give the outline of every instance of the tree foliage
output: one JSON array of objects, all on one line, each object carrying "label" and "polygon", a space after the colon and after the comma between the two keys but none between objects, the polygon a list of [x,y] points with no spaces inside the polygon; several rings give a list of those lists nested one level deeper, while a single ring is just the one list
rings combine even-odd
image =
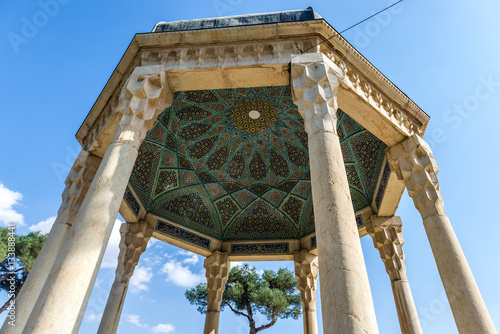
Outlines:
[{"label": "tree foliage", "polygon": [[42,247],[47,235],[39,232],[31,232],[27,235],[15,235],[12,228],[0,228],[0,259],[2,259],[0,265],[0,290],[6,291],[9,297],[6,303],[0,308],[0,313],[6,310],[15,299],[22,287]]},{"label": "tree foliage", "polygon": [[[237,315],[246,317],[249,321],[250,333],[254,334],[270,327],[274,325],[278,319],[283,319],[287,318],[298,319],[301,313],[301,301],[300,294],[296,288],[297,284],[294,275],[287,269],[280,269],[276,272],[267,269],[260,277],[255,268],[245,265],[241,267],[238,266],[231,269],[223,295],[221,309],[222,310],[227,306]],[[186,291],[185,295],[190,303],[197,306],[197,310],[202,314],[206,313],[207,303],[207,288],[205,282],[192,289]],[[264,315],[269,322],[267,324],[257,327],[254,318],[256,313],[260,313]]]}]

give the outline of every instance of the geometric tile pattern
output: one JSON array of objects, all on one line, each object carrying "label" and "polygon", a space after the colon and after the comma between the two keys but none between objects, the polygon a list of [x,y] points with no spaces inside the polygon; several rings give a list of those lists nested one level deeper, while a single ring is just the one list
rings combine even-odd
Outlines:
[{"label": "geometric tile pattern", "polygon": [[231,254],[242,254],[271,253],[277,254],[278,253],[289,253],[289,243],[261,243],[259,244],[231,244]]},{"label": "geometric tile pattern", "polygon": [[[176,92],[172,105],[161,114],[141,145],[129,184],[147,211],[181,225],[220,240],[256,240],[297,239],[314,232],[314,215],[312,205],[307,137],[302,118],[292,100],[290,86],[277,86]],[[355,212],[366,207],[371,202],[384,155],[385,145],[339,109],[338,129]]]}]

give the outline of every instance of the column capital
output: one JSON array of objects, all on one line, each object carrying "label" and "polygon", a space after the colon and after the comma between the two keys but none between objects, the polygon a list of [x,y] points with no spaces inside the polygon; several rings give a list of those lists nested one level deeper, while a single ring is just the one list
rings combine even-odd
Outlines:
[{"label": "column capital", "polygon": [[228,278],[229,270],[229,262],[228,253],[216,251],[213,254],[205,258],[204,265],[206,270],[207,286],[208,295],[207,300],[208,303],[207,308],[208,311],[219,311],[222,300],[222,295],[225,289],[225,285]]},{"label": "column capital", "polygon": [[328,131],[336,134],[337,118],[336,114],[338,107],[336,99],[336,93],[339,85],[345,85],[344,78],[344,71],[322,53],[307,53],[299,55],[292,56],[291,65],[291,78],[294,96],[298,109],[305,121],[305,128],[310,137],[320,131]]},{"label": "column capital", "polygon": [[298,289],[301,294],[301,298],[303,305],[306,310],[311,309],[315,310],[315,305],[316,299],[315,292],[317,289],[318,265],[318,257],[306,250],[303,250],[294,254],[294,260],[295,276],[297,281]]},{"label": "column capital", "polygon": [[160,65],[152,65],[148,66],[137,66],[129,77],[122,90],[119,100],[118,110],[122,115],[116,129],[114,141],[131,143],[138,148],[144,138],[153,125],[157,117],[167,106],[171,105],[173,98],[173,93],[168,84],[164,66]]},{"label": "column capital", "polygon": [[386,150],[388,160],[392,169],[393,169],[400,180],[404,180],[409,194],[413,199],[416,207],[424,220],[431,216],[438,215],[442,216],[446,215],[444,208],[444,203],[440,192],[439,183],[437,176],[439,169],[430,147],[422,138],[417,135],[413,135]]},{"label": "column capital", "polygon": [[141,222],[135,223],[123,223],[120,227],[121,240],[119,245],[120,251],[118,258],[118,264],[116,272],[115,282],[127,284],[129,281],[139,261],[140,257],[146,249],[148,242],[152,235],[153,229],[145,222]]},{"label": "column capital", "polygon": [[366,224],[366,228],[369,235],[372,237],[375,248],[379,250],[380,255],[385,265],[387,273],[389,274],[391,281],[402,280],[407,281],[403,249],[404,240],[402,232],[402,223],[400,217],[385,217],[373,216],[371,223]]},{"label": "column capital", "polygon": [[65,181],[65,188],[62,194],[62,203],[58,211],[58,214],[55,223],[64,224],[71,226],[76,216],[85,196],[96,173],[102,159],[84,150],[82,150],[77,157]]}]

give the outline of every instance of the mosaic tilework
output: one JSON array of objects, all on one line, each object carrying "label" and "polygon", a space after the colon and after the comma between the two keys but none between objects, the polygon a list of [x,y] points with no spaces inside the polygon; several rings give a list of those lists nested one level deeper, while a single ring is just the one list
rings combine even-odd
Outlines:
[{"label": "mosaic tilework", "polygon": [[127,187],[124,195],[124,199],[136,216],[138,216],[138,215],[140,211],[140,205],[135,198],[129,187]]},{"label": "mosaic tilework", "polygon": [[280,254],[289,252],[289,243],[259,243],[257,244],[231,244],[231,254],[256,254],[260,253],[271,254]]},{"label": "mosaic tilework", "polygon": [[311,249],[317,248],[317,240],[316,235],[312,236],[310,239],[310,243]]},{"label": "mosaic tilework", "polygon": [[378,191],[377,189],[377,194],[375,198],[375,204],[378,210],[380,207],[380,205],[384,195],[386,186],[390,176],[391,170],[388,162],[387,161],[384,167],[380,181]]},{"label": "mosaic tilework", "polygon": [[163,233],[177,238],[191,243],[206,249],[210,249],[210,240],[171,224],[158,220],[156,230]]},{"label": "mosaic tilework", "polygon": [[[130,186],[137,195],[137,199],[151,213],[215,238],[230,240],[281,239],[298,238],[314,232],[314,216],[311,193],[307,134],[304,129],[304,122],[292,100],[290,86],[265,87],[176,92],[172,106],[163,112],[141,146],[138,158],[130,180]],[[385,145],[339,110],[338,131],[355,210],[359,210],[369,205],[373,198],[377,178],[381,170]]]}]

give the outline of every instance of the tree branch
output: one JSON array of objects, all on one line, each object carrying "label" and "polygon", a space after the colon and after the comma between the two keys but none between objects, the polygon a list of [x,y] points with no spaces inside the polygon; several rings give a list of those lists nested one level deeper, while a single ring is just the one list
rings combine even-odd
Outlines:
[{"label": "tree branch", "polygon": [[230,309],[235,313],[246,317],[249,318],[249,316],[248,315],[238,311],[233,308],[228,302],[224,302],[225,305],[229,306]]},{"label": "tree branch", "polygon": [[0,313],[4,312],[11,304],[11,301],[15,300],[17,297],[24,283],[25,279],[24,279],[22,280],[21,280],[16,290],[9,300],[0,308]]},{"label": "tree branch", "polygon": [[277,319],[273,318],[273,320],[269,323],[267,325],[263,325],[257,328],[256,327],[256,332],[259,332],[260,331],[271,327],[276,323]]}]

